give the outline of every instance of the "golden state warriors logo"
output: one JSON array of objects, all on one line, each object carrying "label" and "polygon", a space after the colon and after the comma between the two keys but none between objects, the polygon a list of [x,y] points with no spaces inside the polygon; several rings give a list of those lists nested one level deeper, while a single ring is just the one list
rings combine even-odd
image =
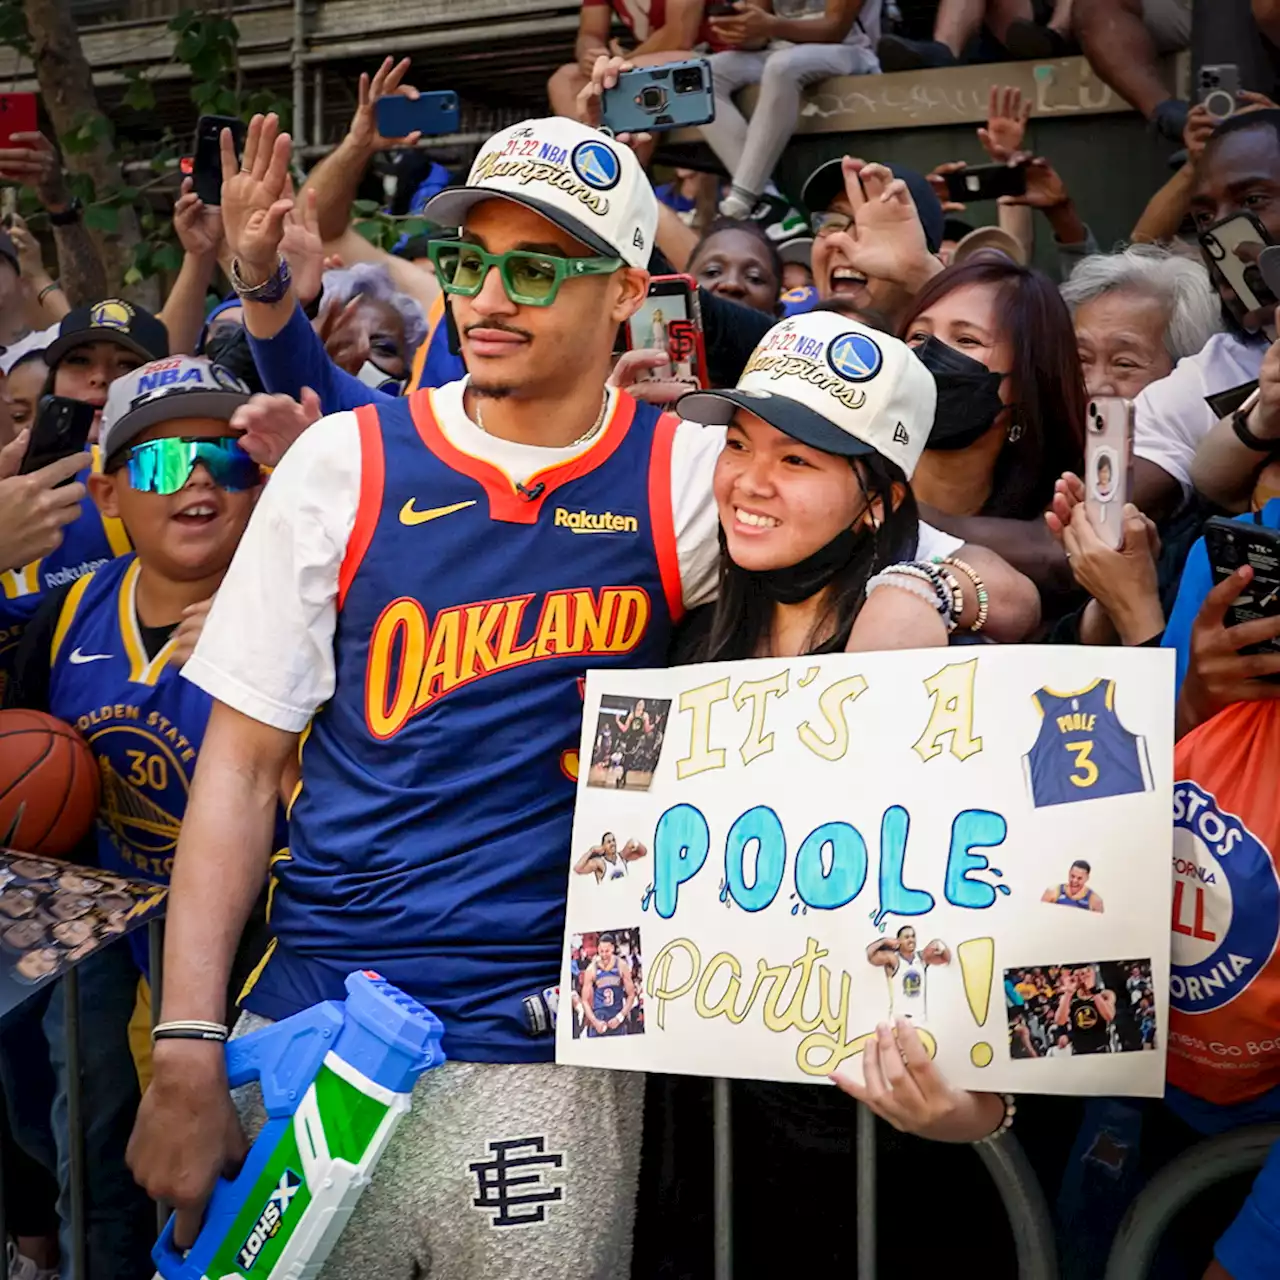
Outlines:
[{"label": "golden state warriors logo", "polygon": [[840,376],[852,382],[863,382],[874,378],[881,368],[883,360],[880,349],[872,339],[861,333],[850,332],[839,336],[831,342],[827,355],[828,364]]},{"label": "golden state warriors logo", "polygon": [[131,305],[119,299],[109,299],[95,305],[90,312],[90,322],[93,327],[114,329],[127,332],[131,329],[135,313]]},{"label": "golden state warriors logo", "polygon": [[571,153],[571,166],[576,175],[589,186],[597,190],[610,190],[619,183],[621,175],[621,164],[616,154],[605,143],[589,139],[577,145]]}]

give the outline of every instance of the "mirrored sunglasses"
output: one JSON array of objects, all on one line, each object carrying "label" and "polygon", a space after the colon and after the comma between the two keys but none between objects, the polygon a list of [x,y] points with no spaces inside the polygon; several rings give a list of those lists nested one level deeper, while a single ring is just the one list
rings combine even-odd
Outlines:
[{"label": "mirrored sunglasses", "polygon": [[167,438],[144,442],[129,449],[126,460],[130,485],[135,491],[165,495],[177,493],[187,484],[197,464],[203,464],[216,486],[230,492],[241,492],[260,485],[263,480],[261,468],[241,447],[234,436],[215,438]]}]

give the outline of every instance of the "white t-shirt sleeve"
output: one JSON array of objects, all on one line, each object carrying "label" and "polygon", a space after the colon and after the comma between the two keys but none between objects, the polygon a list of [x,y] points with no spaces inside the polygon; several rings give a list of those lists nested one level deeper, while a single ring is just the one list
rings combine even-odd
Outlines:
[{"label": "white t-shirt sleeve", "polygon": [[713,472],[725,438],[725,429],[682,421],[676,431],[672,448],[672,511],[685,610],[692,610],[715,599],[718,587],[719,518],[712,490]]},{"label": "white t-shirt sleeve", "polygon": [[183,668],[183,675],[218,700],[256,720],[288,732],[301,732],[317,709],[333,694],[336,678],[333,644],[339,575],[358,507],[362,462],[356,415],[342,412],[318,421],[290,448],[268,481],[213,605],[194,653]]},{"label": "white t-shirt sleeve", "polygon": [[1136,398],[1134,416],[1134,455],[1158,466],[1179,482],[1185,493],[1192,489],[1191,469],[1198,445],[1217,420],[1205,400],[1206,389],[1200,360],[1196,356],[1181,361],[1169,375],[1151,384]]},{"label": "white t-shirt sleeve", "polygon": [[936,556],[940,559],[944,559],[952,555],[964,545],[963,540],[936,528],[921,520],[918,527],[917,546],[917,559],[928,560]]}]

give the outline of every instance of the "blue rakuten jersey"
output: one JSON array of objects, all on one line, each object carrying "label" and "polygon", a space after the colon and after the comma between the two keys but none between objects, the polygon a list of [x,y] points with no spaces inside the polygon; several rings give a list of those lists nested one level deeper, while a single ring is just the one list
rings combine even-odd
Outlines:
[{"label": "blue rakuten jersey", "polygon": [[[603,969],[598,959],[595,963],[593,995],[593,1014],[605,1024],[621,1013],[625,1002],[626,993],[620,967],[622,962],[616,955],[612,969]],[[604,1032],[596,1032],[592,1026],[588,1028],[588,1037],[625,1032],[625,1023],[616,1028],[611,1028]]]},{"label": "blue rakuten jersey", "polygon": [[1040,807],[1139,792],[1151,789],[1152,781],[1144,739],[1125,730],[1114,709],[1115,681],[1099,679],[1078,692],[1059,693],[1044,688],[1031,696],[1043,718],[1039,734],[1025,760],[1034,806]]},{"label": "blue rakuten jersey", "polygon": [[662,665],[681,596],[670,502],[671,448],[676,421],[619,393],[603,431],[580,456],[529,478],[518,491],[504,472],[453,447],[435,421],[436,392],[426,392],[360,411],[362,493],[340,578],[335,640],[336,689],[302,737],[302,787],[291,812],[290,853],[274,867],[270,921],[277,944],[241,1003],[276,1019],[323,999],[341,998],[346,973],[369,966],[430,1007],[445,1022],[445,1049],[454,1060],[549,1061],[553,1043],[529,1038],[521,999],[558,982],[582,708],[582,677],[588,668]]},{"label": "blue rakuten jersey", "polygon": [[1057,896],[1054,900],[1054,905],[1064,905],[1086,910],[1090,910],[1093,894],[1093,889],[1087,889],[1082,897],[1074,898],[1069,894],[1067,885],[1059,883]]},{"label": "blue rakuten jersey", "polygon": [[[80,516],[64,528],[62,544],[48,556],[18,569],[0,573],[0,706],[4,699],[4,694],[24,627],[34,615],[47,591],[68,584],[131,550],[127,535],[119,519],[103,517],[92,499],[86,495],[82,502]],[[76,477],[82,484],[89,474],[87,469]]]}]

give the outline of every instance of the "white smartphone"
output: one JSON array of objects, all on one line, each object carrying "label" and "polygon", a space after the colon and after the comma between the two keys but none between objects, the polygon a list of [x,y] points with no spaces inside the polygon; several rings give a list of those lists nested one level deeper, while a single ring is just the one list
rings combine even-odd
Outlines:
[{"label": "white smartphone", "polygon": [[1134,410],[1132,401],[1121,397],[1099,396],[1091,398],[1087,412],[1085,447],[1085,467],[1086,513],[1099,536],[1108,547],[1118,550],[1123,542],[1124,505],[1129,501]]}]

